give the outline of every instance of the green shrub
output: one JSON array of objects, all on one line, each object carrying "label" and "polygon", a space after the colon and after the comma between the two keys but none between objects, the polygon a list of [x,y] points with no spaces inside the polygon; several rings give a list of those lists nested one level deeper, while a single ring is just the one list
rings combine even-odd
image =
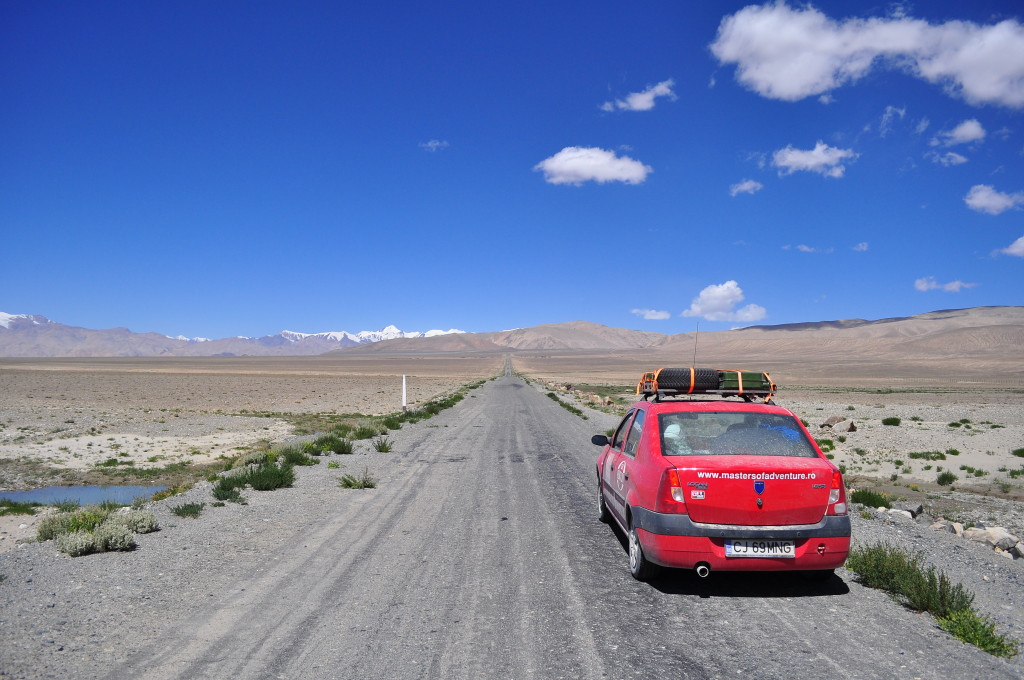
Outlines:
[{"label": "green shrub", "polygon": [[74,533],[79,531],[92,532],[110,516],[110,510],[102,510],[96,506],[90,506],[73,512],[56,514],[45,518],[41,521],[37,531],[37,540],[44,541],[53,539],[60,535]]},{"label": "green shrub", "polygon": [[881,420],[883,425],[892,426],[899,426],[901,423],[901,419],[898,417],[886,417]]},{"label": "green shrub", "polygon": [[365,468],[363,474],[358,478],[350,474],[343,475],[339,480],[339,484],[342,488],[357,489],[376,488],[376,482],[368,472],[368,468]]},{"label": "green shrub", "polygon": [[995,632],[995,624],[989,619],[978,614],[970,608],[952,612],[948,615],[938,620],[939,626],[959,639],[995,656],[1002,657],[1013,657],[1019,652],[1017,643]]},{"label": "green shrub", "polygon": [[821,439],[816,441],[820,450],[824,453],[828,453],[835,450],[835,444],[833,440],[829,439]]},{"label": "green shrub", "polygon": [[358,440],[368,439],[376,436],[380,433],[377,428],[366,425],[361,425],[352,432],[351,439]]},{"label": "green shrub", "polygon": [[327,465],[328,469],[336,469],[340,467],[340,464],[336,461],[329,461]]},{"label": "green shrub", "polygon": [[117,521],[111,520],[98,527],[94,533],[95,548],[97,552],[110,551],[133,551],[137,546],[134,536],[134,532],[123,522]]},{"label": "green shrub", "polygon": [[185,503],[169,508],[174,515],[185,518],[198,518],[206,504],[203,503]]},{"label": "green shrub", "polygon": [[150,533],[159,529],[158,523],[154,513],[143,510],[134,510],[127,512],[120,512],[112,514],[104,524],[116,523],[123,525],[129,529],[132,533]]},{"label": "green shrub", "polygon": [[939,473],[937,477],[937,481],[938,485],[943,486],[947,486],[952,484],[959,478],[955,474],[949,471],[944,471]]},{"label": "green shrub", "polygon": [[265,464],[252,469],[245,475],[244,480],[256,490],[272,490],[292,486],[295,479],[294,468],[288,464],[283,464],[279,466],[271,464]]},{"label": "green shrub", "polygon": [[387,436],[381,435],[372,440],[372,446],[375,451],[384,453],[393,451],[392,450],[393,443]]},{"label": "green shrub", "polygon": [[320,437],[313,442],[320,451],[328,451],[337,454],[351,454],[353,451],[352,443],[347,439],[341,437],[336,434],[328,434]]},{"label": "green shrub", "polygon": [[402,421],[400,417],[396,416],[387,416],[382,421],[382,425],[389,430],[396,430],[401,429],[402,425]]},{"label": "green shrub", "polygon": [[235,479],[226,477],[217,482],[213,487],[212,492],[213,497],[219,501],[227,501],[240,503],[244,500],[240,493]]},{"label": "green shrub", "polygon": [[1024,457],[1024,448],[1019,448],[1012,451],[1011,450],[1011,455],[1018,457]]},{"label": "green shrub", "polygon": [[317,464],[317,461],[312,458],[305,450],[293,447],[283,448],[279,453],[280,459],[284,464],[291,466],[309,466]]},{"label": "green shrub", "polygon": [[891,508],[891,503],[885,494],[869,490],[856,490],[851,493],[850,501],[855,503],[859,503],[868,507],[876,508],[880,507]]},{"label": "green shrub", "polygon": [[97,551],[95,538],[92,532],[82,530],[78,530],[73,532],[57,535],[55,539],[55,544],[58,550],[72,557],[76,557],[93,553]]}]

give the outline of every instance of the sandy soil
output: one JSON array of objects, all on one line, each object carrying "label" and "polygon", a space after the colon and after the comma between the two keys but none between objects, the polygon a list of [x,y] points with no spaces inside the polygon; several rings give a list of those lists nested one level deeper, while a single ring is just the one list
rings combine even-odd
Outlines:
[{"label": "sandy soil", "polygon": [[[497,373],[500,358],[456,361],[432,359],[335,361],[305,357],[290,359],[181,359],[0,360],[0,461],[40,464],[58,471],[88,470],[112,458],[141,467],[155,467],[186,459],[197,465],[233,454],[262,440],[278,441],[290,432],[290,426],[273,413],[384,414],[402,409],[402,374],[407,375],[407,403],[412,407],[467,382]],[[31,478],[13,479],[0,473],[0,489],[33,487]]]}]

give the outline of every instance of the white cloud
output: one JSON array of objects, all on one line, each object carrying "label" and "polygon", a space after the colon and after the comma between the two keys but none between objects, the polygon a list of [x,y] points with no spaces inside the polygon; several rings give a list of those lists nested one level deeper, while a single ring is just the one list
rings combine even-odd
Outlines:
[{"label": "white cloud", "polygon": [[578,186],[587,181],[602,183],[617,181],[629,184],[639,184],[646,180],[648,174],[654,172],[652,168],[627,156],[617,157],[614,152],[594,147],[566,147],[555,155],[540,162],[532,170],[544,172],[545,181],[552,184],[570,184]]},{"label": "white cloud", "polygon": [[930,120],[926,117],[921,119],[917,125],[914,130],[915,134],[923,134],[927,130],[930,125]]},{"label": "white cloud", "polygon": [[1005,254],[1024,258],[1024,236],[1022,236],[1009,246],[1007,248],[999,250],[998,252]]},{"label": "white cloud", "polygon": [[[834,248],[830,247],[826,248],[820,248],[809,246],[805,244],[799,244],[795,247],[799,252],[806,253],[815,253],[830,254],[834,252]],[[791,246],[787,246],[783,249],[789,250]]]},{"label": "white cloud", "polygon": [[927,277],[916,279],[914,285],[916,290],[923,292],[934,290],[941,290],[947,292],[959,292],[963,289],[968,289],[979,285],[975,283],[966,283],[959,280],[946,283],[938,283],[934,277]]},{"label": "white cloud", "polygon": [[852,248],[855,252],[865,252],[869,250],[869,244],[866,242],[861,242]]},{"label": "white cloud", "polygon": [[734,197],[742,193],[753,194],[759,191],[763,188],[763,185],[756,181],[747,179],[735,184],[731,185],[729,190],[730,196]]},{"label": "white cloud", "polygon": [[780,168],[780,175],[787,175],[799,171],[815,172],[828,177],[841,178],[845,172],[845,166],[841,163],[847,159],[856,159],[858,154],[849,149],[840,149],[826,145],[822,141],[818,141],[814,149],[808,150],[796,149],[790,145],[773,153],[773,166]]},{"label": "white cloud", "polygon": [[933,162],[948,167],[962,164],[968,162],[968,158],[951,151],[944,154],[939,154],[935,152],[929,152],[924,156]]},{"label": "white cloud", "polygon": [[419,147],[430,152],[435,152],[443,149],[449,147],[449,141],[432,139],[427,142],[422,142],[418,144]]},{"label": "white cloud", "polygon": [[649,309],[632,309],[630,313],[641,317],[646,320],[664,320],[669,319],[671,315],[668,311],[664,311]]},{"label": "white cloud", "polygon": [[974,185],[964,198],[965,203],[973,210],[993,215],[998,215],[1007,210],[1024,206],[1024,193],[1020,192],[1008,194],[997,191],[991,185]]},{"label": "white cloud", "polygon": [[669,79],[650,86],[641,92],[629,94],[624,100],[608,101],[599,106],[604,111],[624,110],[629,111],[645,111],[654,109],[656,97],[667,97],[671,100],[676,100],[677,96],[672,90],[674,83],[674,79]]},{"label": "white cloud", "polygon": [[986,135],[986,132],[982,125],[975,119],[969,119],[964,121],[951,131],[945,131],[941,132],[934,138],[930,142],[932,146],[945,146],[947,147],[956,145],[983,141]]},{"label": "white cloud", "polygon": [[682,312],[682,316],[687,317],[699,316],[711,321],[728,321],[751,322],[763,319],[767,312],[763,307],[755,304],[749,304],[735,311],[735,306],[744,300],[744,294],[736,281],[730,280],[722,284],[708,286],[702,290],[698,297],[694,298],[689,309]]},{"label": "white cloud", "polygon": [[986,26],[959,20],[934,25],[896,13],[893,17],[833,20],[811,5],[793,9],[782,1],[749,6],[722,19],[716,39],[709,47],[720,62],[737,64],[736,77],[742,84],[765,97],[791,101],[822,94],[865,77],[874,67],[900,69],[929,82],[942,85],[950,95],[958,96],[975,105],[991,103],[1016,108],[1024,107],[1024,28],[1015,18]]},{"label": "white cloud", "polygon": [[906,112],[905,108],[899,108],[891,106],[887,106],[881,118],[879,129],[879,133],[881,137],[885,137],[892,129],[893,121],[898,117],[901,121],[905,116]]}]

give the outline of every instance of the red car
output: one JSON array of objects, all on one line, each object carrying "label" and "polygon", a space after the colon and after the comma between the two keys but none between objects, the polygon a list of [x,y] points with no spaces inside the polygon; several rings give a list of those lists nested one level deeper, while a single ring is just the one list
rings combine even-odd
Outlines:
[{"label": "red car", "polygon": [[664,394],[678,394],[687,390],[658,390],[656,382],[645,390],[648,397],[632,406],[612,436],[596,435],[591,441],[604,447],[596,462],[599,519],[615,521],[628,536],[630,572],[641,581],[653,575],[658,566],[693,569],[703,578],[713,570],[807,571],[809,576],[826,578],[846,560],[850,545],[851,528],[842,473],[822,453],[800,420],[791,411],[766,403],[751,403],[751,394],[741,389],[704,391],[741,396],[744,400],[663,400]]}]

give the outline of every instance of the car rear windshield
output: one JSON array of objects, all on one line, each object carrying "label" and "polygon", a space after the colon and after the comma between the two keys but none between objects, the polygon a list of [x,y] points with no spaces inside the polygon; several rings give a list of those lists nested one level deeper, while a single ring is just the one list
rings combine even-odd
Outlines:
[{"label": "car rear windshield", "polygon": [[684,412],[660,414],[658,418],[663,456],[715,455],[744,455],[813,457],[817,454],[799,425],[792,416],[765,413],[723,412]]}]

